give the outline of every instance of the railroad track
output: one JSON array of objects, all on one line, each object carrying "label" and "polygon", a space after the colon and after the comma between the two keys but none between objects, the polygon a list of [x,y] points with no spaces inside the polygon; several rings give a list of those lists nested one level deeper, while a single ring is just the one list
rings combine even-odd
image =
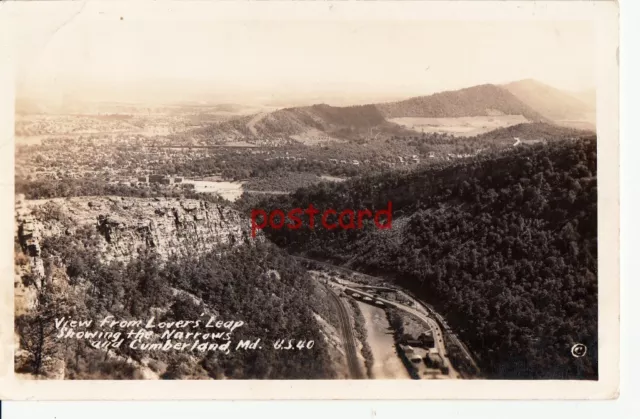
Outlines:
[{"label": "railroad track", "polygon": [[340,327],[342,331],[343,339],[347,360],[347,364],[350,376],[353,379],[363,379],[364,377],[357,355],[357,351],[352,327],[349,315],[340,298],[330,287],[326,287],[331,296],[337,311],[339,318]]},{"label": "railroad track", "polygon": [[[405,293],[413,300],[433,315],[433,319],[438,328],[444,331],[440,333],[443,339],[445,334],[449,336],[455,345],[459,347],[478,375],[482,372],[481,371],[474,358],[468,349],[458,337],[446,328],[444,324],[442,324],[435,312],[434,309],[416,297],[413,293],[408,290],[401,289],[394,287],[381,287],[384,288],[395,289],[395,291]],[[353,274],[383,282],[382,279],[365,274],[342,267],[333,265],[329,263],[303,257],[299,256],[292,256],[293,258],[303,262],[320,265],[332,269],[348,274]],[[404,305],[399,305],[399,308],[405,310]],[[395,306],[397,303],[388,302]],[[355,288],[360,286],[352,286]],[[446,353],[444,349],[442,353]]]}]

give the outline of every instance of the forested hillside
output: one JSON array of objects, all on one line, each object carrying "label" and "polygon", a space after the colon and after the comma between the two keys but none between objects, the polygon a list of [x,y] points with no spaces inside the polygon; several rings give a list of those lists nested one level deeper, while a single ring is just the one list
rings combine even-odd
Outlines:
[{"label": "forested hillside", "polygon": [[[235,247],[219,247],[214,251],[190,257],[170,257],[167,262],[151,251],[127,262],[117,261],[106,263],[100,260],[101,236],[88,225],[73,236],[56,236],[45,239],[42,244],[43,275],[24,273],[22,280],[25,286],[35,290],[35,301],[27,311],[16,316],[16,331],[20,339],[20,349],[16,354],[16,371],[40,375],[61,376],[72,379],[127,379],[150,378],[180,379],[267,378],[274,379],[331,378],[334,374],[323,335],[314,315],[319,314],[331,322],[332,316],[317,288],[304,270],[283,252],[270,244],[258,241]],[[107,352],[91,347],[88,340],[55,338],[54,319],[91,319],[96,325],[107,316],[129,321],[156,317],[156,323],[198,320],[204,314],[226,320],[243,321],[244,326],[235,331],[231,338],[233,346],[243,339],[262,339],[261,350],[233,350],[228,354],[212,351],[146,351],[129,348],[132,338],[123,334],[124,342],[117,348],[112,348]],[[273,342],[284,338],[316,342],[312,350],[280,351],[273,348]],[[187,332],[212,332],[202,324],[179,330]]]},{"label": "forested hillside", "polygon": [[[292,252],[328,260],[378,275],[385,276],[410,289],[438,308],[479,359],[483,372],[490,377],[509,379],[544,378],[597,378],[597,211],[596,138],[592,137],[516,147],[496,154],[480,156],[471,161],[445,164],[411,173],[392,173],[366,178],[356,178],[337,185],[323,185],[298,191],[290,197],[271,198],[259,204],[264,208],[306,208],[310,202],[318,209],[382,209],[391,201],[393,206],[393,222],[391,230],[376,230],[369,220],[364,230],[288,229],[264,230],[276,243]],[[588,347],[587,357],[575,359],[570,352],[571,346],[579,341]]]},{"label": "forested hillside", "polygon": [[310,106],[287,108],[264,114],[252,115],[226,121],[193,131],[196,136],[202,135],[215,139],[231,136],[241,136],[249,138],[295,138],[299,141],[304,143],[312,137],[333,140],[343,140],[356,139],[370,134],[372,129],[392,135],[414,133],[412,131],[393,123],[387,121],[378,108],[374,105],[336,107],[324,104],[318,104]]},{"label": "forested hillside", "polygon": [[529,123],[519,124],[503,128],[498,128],[487,133],[463,139],[468,142],[474,141],[481,144],[507,145],[512,145],[515,138],[519,138],[523,143],[531,143],[545,141],[554,141],[558,139],[581,138],[593,135],[595,131],[565,127],[543,122]]}]

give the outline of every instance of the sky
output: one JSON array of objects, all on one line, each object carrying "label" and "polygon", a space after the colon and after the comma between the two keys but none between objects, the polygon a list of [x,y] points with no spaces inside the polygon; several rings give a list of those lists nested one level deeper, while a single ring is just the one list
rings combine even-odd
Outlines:
[{"label": "sky", "polygon": [[17,96],[46,100],[123,101],[157,103],[183,101],[206,101],[211,103],[320,102],[341,104],[404,98],[487,83],[501,83],[530,78],[564,89],[577,91],[594,88],[595,33],[590,23],[555,21],[510,21],[479,22],[467,21],[333,20],[307,18],[283,21],[247,19],[224,20],[185,15],[147,18],[143,15],[133,17],[99,13],[76,4],[71,9],[50,13],[24,12],[14,19]]}]

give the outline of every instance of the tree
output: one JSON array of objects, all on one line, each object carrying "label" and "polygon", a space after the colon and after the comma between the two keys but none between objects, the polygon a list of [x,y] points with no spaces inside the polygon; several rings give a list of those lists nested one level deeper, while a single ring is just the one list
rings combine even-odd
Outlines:
[{"label": "tree", "polygon": [[60,284],[56,284],[49,278],[42,281],[40,286],[37,290],[35,305],[26,315],[16,318],[16,327],[19,331],[21,348],[27,351],[29,355],[29,370],[36,375],[47,375],[61,349],[61,341],[56,338],[56,329],[55,320],[69,315],[71,311],[71,305]]}]

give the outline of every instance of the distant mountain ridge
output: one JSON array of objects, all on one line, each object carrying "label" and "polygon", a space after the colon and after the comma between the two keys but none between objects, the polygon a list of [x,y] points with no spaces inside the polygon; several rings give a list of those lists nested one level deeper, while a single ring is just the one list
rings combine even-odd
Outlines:
[{"label": "distant mountain ridge", "polygon": [[363,105],[344,107],[336,107],[325,104],[319,104],[310,106],[286,108],[267,113],[251,115],[227,121],[198,130],[199,133],[204,134],[215,140],[224,140],[227,136],[242,137],[267,138],[293,138],[302,142],[313,142],[317,140],[343,140],[357,138],[369,134],[374,130],[395,135],[414,132],[388,121],[375,105]]},{"label": "distant mountain ridge", "polygon": [[453,91],[440,92],[427,96],[420,96],[397,102],[376,104],[376,106],[387,118],[410,117],[419,117],[442,118],[477,116],[491,116],[497,113],[508,115],[522,115],[530,121],[541,121],[545,119],[540,112],[535,110],[523,102],[510,92],[502,87],[490,84],[486,84]]},{"label": "distant mountain ridge", "polygon": [[204,141],[223,142],[246,138],[265,139],[294,140],[309,144],[314,144],[324,141],[364,138],[379,134],[396,135],[412,135],[421,130],[413,126],[407,127],[395,123],[394,118],[439,118],[494,117],[504,115],[519,115],[530,122],[556,123],[580,128],[595,129],[595,92],[575,94],[557,89],[537,81],[528,79],[502,85],[487,84],[411,98],[399,101],[354,106],[338,107],[325,104],[286,108],[266,113],[245,116],[206,127],[195,132]]},{"label": "distant mountain ridge", "polygon": [[588,119],[590,114],[595,112],[595,91],[592,96],[587,92],[579,98],[580,93],[571,93],[557,89],[532,79],[526,79],[501,86],[525,104],[534,109],[546,118],[550,120],[561,120]]},{"label": "distant mountain ridge", "polygon": [[363,127],[367,128],[383,124],[386,122],[385,118],[375,105],[367,105],[344,107],[335,107],[324,104],[319,104],[306,107],[288,108],[273,112],[273,118],[267,118],[263,119],[265,124],[275,122],[284,118],[294,119],[308,124],[319,130],[328,131],[338,127]]}]

